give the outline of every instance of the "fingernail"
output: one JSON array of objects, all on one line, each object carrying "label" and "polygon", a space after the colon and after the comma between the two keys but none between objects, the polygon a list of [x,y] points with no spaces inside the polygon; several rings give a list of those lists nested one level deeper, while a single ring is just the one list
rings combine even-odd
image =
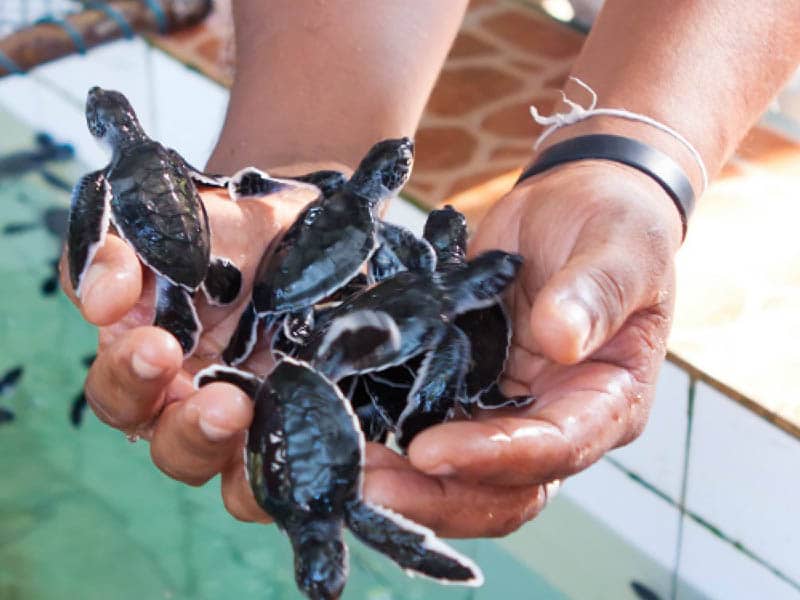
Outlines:
[{"label": "fingernail", "polygon": [[148,380],[154,379],[161,375],[164,371],[164,367],[152,363],[139,352],[134,352],[131,359],[131,365],[132,369],[137,376],[143,379]]},{"label": "fingernail", "polygon": [[561,484],[561,480],[555,480],[544,485],[545,493],[545,504],[550,503],[557,494],[560,488]]},{"label": "fingernail", "polygon": [[578,344],[578,348],[582,351],[586,349],[591,332],[591,321],[589,315],[584,307],[579,303],[570,299],[563,299],[558,304],[559,312],[564,320],[575,333]]},{"label": "fingernail", "polygon": [[205,412],[201,412],[198,421],[199,428],[207,439],[214,442],[221,442],[226,440],[236,433],[223,425],[223,422],[225,418],[225,414],[221,414],[216,410],[212,409]]},{"label": "fingernail", "polygon": [[434,468],[427,471],[430,475],[439,476],[450,476],[455,475],[456,471],[454,467],[448,463],[441,463]]},{"label": "fingernail", "polygon": [[97,263],[90,266],[80,283],[80,291],[79,298],[84,299],[89,295],[91,295],[93,288],[97,282],[99,280],[105,275],[108,270],[107,266],[101,263]]}]

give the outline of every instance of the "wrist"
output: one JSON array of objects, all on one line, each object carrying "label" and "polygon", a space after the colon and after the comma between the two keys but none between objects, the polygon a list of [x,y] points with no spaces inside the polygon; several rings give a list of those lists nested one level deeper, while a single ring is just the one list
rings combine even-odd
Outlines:
[{"label": "wrist", "polygon": [[587,135],[598,134],[616,135],[630,138],[648,145],[663,153],[677,163],[681,168],[691,184],[696,199],[704,190],[702,169],[689,150],[677,139],[668,133],[646,123],[607,116],[597,115],[582,121],[561,127],[546,139],[537,150],[534,158],[534,162],[549,148],[566,140]]}]

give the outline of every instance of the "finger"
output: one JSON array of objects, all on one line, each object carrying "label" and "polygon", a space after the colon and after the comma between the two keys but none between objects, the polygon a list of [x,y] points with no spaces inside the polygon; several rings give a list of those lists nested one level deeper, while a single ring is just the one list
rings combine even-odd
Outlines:
[{"label": "finger", "polygon": [[253,522],[268,523],[272,522],[272,518],[260,507],[256,501],[247,478],[243,457],[241,453],[237,453],[236,459],[222,471],[221,492],[224,504],[229,513],[237,519],[246,522]]},{"label": "finger", "polygon": [[[659,295],[671,276],[671,252],[664,248],[651,249],[629,239],[629,235],[610,232],[609,227],[598,226],[585,233],[564,267],[551,278],[537,294],[531,310],[530,327],[535,341],[545,355],[562,364],[574,364],[586,358],[613,336],[636,310],[664,301]],[[620,243],[609,243],[611,239],[624,240]]]},{"label": "finger", "polygon": [[364,498],[369,503],[389,508],[433,530],[443,537],[495,537],[509,534],[534,517],[542,510],[546,501],[544,486],[501,487],[467,482],[453,478],[428,476],[411,468],[380,468],[366,470],[364,486]]},{"label": "finger", "polygon": [[201,485],[218,473],[229,463],[241,449],[244,431],[248,428],[253,416],[252,402],[249,397],[236,387],[225,383],[214,383],[202,388],[185,400],[169,404],[160,416],[151,443],[151,455],[154,463],[170,477],[191,485]]},{"label": "finger", "polygon": [[409,448],[409,459],[415,467],[428,474],[455,476],[466,480],[501,485],[530,485],[564,478],[588,467],[609,450],[630,437],[631,430],[639,430],[646,419],[647,409],[643,399],[647,394],[626,372],[610,365],[586,364],[580,374],[567,383],[568,393],[554,399],[542,396],[533,410],[520,412],[520,416],[489,417],[479,420],[446,423],[422,432],[413,441]]},{"label": "finger", "polygon": [[79,299],[71,286],[65,250],[60,262],[60,284],[66,294],[79,309],[87,321],[98,326],[108,325],[117,321],[130,311],[140,297],[142,286],[142,273],[139,261],[135,253],[124,241],[113,235],[109,235],[95,256],[84,277],[81,289],[81,295]]},{"label": "finger", "polygon": [[152,419],[163,406],[167,387],[177,374],[182,364],[182,351],[176,339],[164,330],[154,327],[140,327],[125,332],[99,354],[90,369],[85,386],[87,400],[100,420],[114,427],[125,430],[135,430]]}]

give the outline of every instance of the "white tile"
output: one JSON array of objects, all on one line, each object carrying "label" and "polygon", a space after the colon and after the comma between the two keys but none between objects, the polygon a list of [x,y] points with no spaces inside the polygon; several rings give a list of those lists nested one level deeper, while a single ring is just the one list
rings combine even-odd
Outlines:
[{"label": "white tile", "polygon": [[37,130],[49,132],[58,142],[69,142],[74,146],[79,160],[87,165],[97,168],[108,162],[108,153],[92,138],[87,129],[83,109],[81,105],[53,90],[47,83],[29,76],[0,78],[0,105],[14,115],[21,121],[29,124]]},{"label": "white tile", "polygon": [[600,461],[581,473],[566,480],[560,492],[583,508],[640,551],[646,554],[667,569],[673,569],[677,546],[679,518],[678,509],[640,484],[606,461]]},{"label": "white tile", "polygon": [[147,59],[149,48],[141,39],[117,41],[94,49],[85,55],[74,55],[39,67],[31,75],[36,78],[48,83],[62,94],[69,97],[78,105],[82,107],[85,102],[87,91],[95,85],[105,88],[120,91],[129,99],[142,123],[148,131],[152,123],[151,77]]},{"label": "white tile", "polygon": [[384,218],[389,222],[404,226],[409,229],[417,236],[421,236],[423,231],[427,214],[411,203],[401,198],[397,198],[392,200]]},{"label": "white tile", "polygon": [[687,494],[687,508],[719,529],[729,538],[740,543],[749,550],[796,581],[800,581],[800,519],[798,515],[800,498],[800,441],[784,432],[709,386],[698,384],[695,400]]},{"label": "white tile", "polygon": [[[781,579],[768,569],[741,552],[688,517],[685,517],[683,539],[679,567],[678,600],[688,600],[698,598],[710,598],[714,600],[800,600],[800,590]],[[799,556],[795,553],[794,560]]]},{"label": "white tile", "polygon": [[215,143],[224,118],[228,95],[228,91],[140,40],[126,41],[122,40],[96,49],[84,56],[72,56],[40,67],[29,76],[4,78],[0,82],[0,103],[21,119],[51,133],[59,140],[73,143],[80,158],[89,165],[102,165],[108,161],[108,153],[90,135],[86,127],[84,112],[86,93],[94,85],[123,92],[132,104],[146,132],[155,139],[178,150],[189,162],[200,167],[204,165]]},{"label": "white tile", "polygon": [[203,167],[213,149],[223,122],[227,105],[228,91],[195,71],[188,68],[157,49],[153,49],[149,56],[149,67],[152,71],[153,85],[152,93],[155,108],[152,135],[165,145],[175,148],[189,162],[199,168]]},{"label": "white tile", "polygon": [[640,437],[628,446],[614,451],[609,455],[623,466],[663,492],[676,501],[680,500],[685,459],[685,443],[688,419],[687,411],[690,379],[687,373],[672,363],[664,362],[657,384],[655,397],[648,424]]}]

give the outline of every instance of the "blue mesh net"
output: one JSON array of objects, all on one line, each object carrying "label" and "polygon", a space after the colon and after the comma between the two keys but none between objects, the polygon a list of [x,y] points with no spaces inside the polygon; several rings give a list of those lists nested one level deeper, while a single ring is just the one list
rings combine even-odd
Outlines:
[{"label": "blue mesh net", "polygon": [[59,18],[71,12],[82,10],[82,3],[77,0],[1,0],[0,5],[0,37],[6,36],[16,30],[32,24],[41,19],[50,18]]}]

